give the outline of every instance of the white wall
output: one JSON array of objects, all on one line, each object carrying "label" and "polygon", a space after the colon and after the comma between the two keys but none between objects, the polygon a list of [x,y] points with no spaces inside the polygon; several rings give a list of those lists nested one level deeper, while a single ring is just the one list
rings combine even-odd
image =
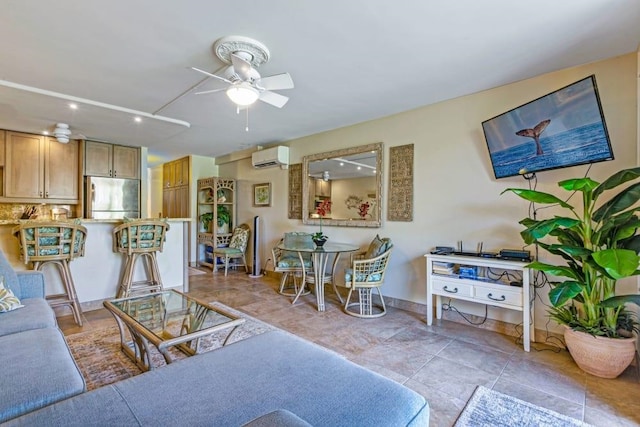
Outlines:
[{"label": "white wall", "polygon": [[[392,238],[395,247],[383,290],[384,295],[425,304],[425,263],[423,255],[436,245],[454,245],[461,239],[467,249],[475,249],[477,243],[483,241],[485,250],[522,247],[519,220],[527,216],[527,204],[513,195],[500,193],[507,187],[526,187],[526,182],[519,177],[496,180],[493,175],[481,125],[483,121],[595,73],[616,160],[592,165],[590,177],[600,181],[619,169],[635,166],[637,157],[637,61],[635,53],[544,75],[516,83],[380,119],[295,140],[289,142],[291,163],[299,163],[304,155],[382,141],[384,145],[383,195],[388,195],[388,147],[413,143],[415,148],[414,175],[414,222],[386,222],[386,200],[383,200],[383,226],[378,229],[323,227],[324,231],[332,240],[356,243],[365,246],[376,233]],[[288,220],[287,214],[288,171],[275,168],[257,170],[252,168],[249,158],[219,166],[221,175],[240,179],[239,221],[250,223],[254,215],[260,215],[264,224],[260,250],[263,261],[270,257],[270,249],[284,232],[293,230],[316,231],[314,226],[304,226],[300,220]],[[584,175],[588,166],[538,173],[538,190],[556,192],[556,181]],[[251,206],[251,184],[271,181],[273,192],[273,207],[255,208]],[[536,306],[536,328],[544,329],[546,321],[545,307],[538,302]],[[489,317],[517,321],[518,315],[493,308]],[[484,306],[458,304],[467,311],[479,314],[484,311]],[[629,291],[635,290],[633,285],[627,285]],[[542,290],[544,301],[547,290]]]}]

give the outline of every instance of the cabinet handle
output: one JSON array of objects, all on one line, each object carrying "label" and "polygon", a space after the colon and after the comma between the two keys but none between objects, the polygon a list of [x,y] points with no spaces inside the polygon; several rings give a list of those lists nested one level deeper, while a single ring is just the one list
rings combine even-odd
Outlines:
[{"label": "cabinet handle", "polygon": [[48,198],[49,196],[48,190],[45,194],[45,197]]},{"label": "cabinet handle", "polygon": [[117,172],[115,169],[113,172],[113,177],[117,177]]},{"label": "cabinet handle", "polygon": [[499,298],[494,298],[492,295],[492,293],[490,293],[487,295],[489,299],[496,301],[505,301],[506,299],[505,295],[503,295]]},{"label": "cabinet handle", "polygon": [[112,171],[113,170],[109,170],[109,176],[113,177],[111,176],[113,176]]},{"label": "cabinet handle", "polygon": [[40,198],[41,197],[43,196],[43,192],[41,190],[39,193]]},{"label": "cabinet handle", "polygon": [[443,290],[449,293],[458,293],[458,289],[457,287],[452,290],[449,290],[448,286],[445,285],[443,288]]}]

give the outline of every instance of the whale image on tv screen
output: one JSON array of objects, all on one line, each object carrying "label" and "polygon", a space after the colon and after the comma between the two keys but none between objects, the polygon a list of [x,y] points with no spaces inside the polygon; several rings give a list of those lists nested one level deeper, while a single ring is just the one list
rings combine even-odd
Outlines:
[{"label": "whale image on tv screen", "polygon": [[614,159],[594,75],[593,75],[483,122],[482,125],[494,172],[496,178],[501,178]]}]

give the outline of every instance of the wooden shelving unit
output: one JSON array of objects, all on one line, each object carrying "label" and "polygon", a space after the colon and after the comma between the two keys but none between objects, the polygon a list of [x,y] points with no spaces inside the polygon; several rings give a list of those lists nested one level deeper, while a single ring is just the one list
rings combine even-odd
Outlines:
[{"label": "wooden shelving unit", "polygon": [[[197,210],[198,231],[197,236],[197,253],[198,265],[213,268],[216,261],[210,252],[213,248],[227,246],[231,238],[232,232],[237,223],[236,186],[236,181],[233,179],[214,177],[199,179],[197,183],[197,195],[198,199]],[[218,210],[224,208],[228,211],[230,222],[220,228],[218,225]],[[206,214],[211,214],[206,229],[202,219]]]}]

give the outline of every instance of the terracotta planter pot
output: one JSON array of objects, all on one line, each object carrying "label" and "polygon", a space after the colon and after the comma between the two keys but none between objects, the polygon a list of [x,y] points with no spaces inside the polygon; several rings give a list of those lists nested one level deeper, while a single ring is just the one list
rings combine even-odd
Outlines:
[{"label": "terracotta planter pot", "polygon": [[598,337],[582,332],[575,331],[566,327],[564,335],[566,346],[577,365],[586,372],[593,375],[604,378],[615,378],[621,374],[630,364],[634,358],[636,347],[636,337],[623,339],[617,338]]}]

